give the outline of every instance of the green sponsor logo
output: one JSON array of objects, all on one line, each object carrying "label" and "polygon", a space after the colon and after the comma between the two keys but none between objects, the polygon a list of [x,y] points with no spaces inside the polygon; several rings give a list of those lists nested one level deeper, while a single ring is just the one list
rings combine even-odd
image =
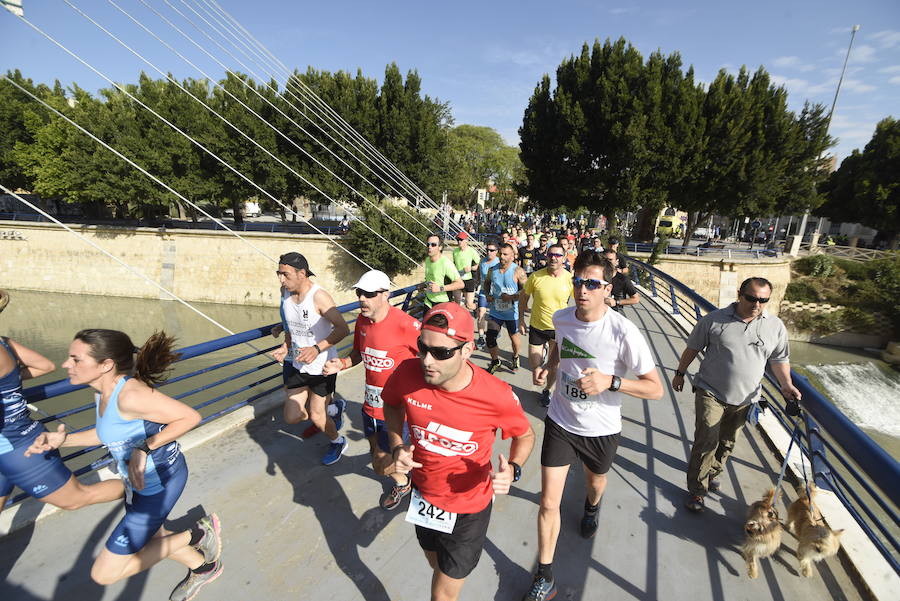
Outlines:
[{"label": "green sponsor logo", "polygon": [[560,356],[563,359],[576,359],[580,358],[587,359],[593,359],[596,358],[576,345],[566,338],[564,338],[562,344],[562,348]]}]

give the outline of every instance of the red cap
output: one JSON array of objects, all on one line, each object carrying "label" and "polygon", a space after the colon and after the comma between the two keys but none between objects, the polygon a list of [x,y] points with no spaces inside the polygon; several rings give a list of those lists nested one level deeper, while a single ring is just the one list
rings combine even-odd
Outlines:
[{"label": "red cap", "polygon": [[469,238],[469,234],[465,231],[461,231],[457,234],[456,238],[460,240],[465,240]]},{"label": "red cap", "polygon": [[[474,321],[470,312],[455,302],[444,302],[434,306],[427,312],[423,318],[423,322],[422,329],[429,330],[445,334],[450,337],[463,342],[474,341]],[[443,315],[447,320],[448,326],[445,328],[427,324],[428,320],[433,316],[438,314]]]}]

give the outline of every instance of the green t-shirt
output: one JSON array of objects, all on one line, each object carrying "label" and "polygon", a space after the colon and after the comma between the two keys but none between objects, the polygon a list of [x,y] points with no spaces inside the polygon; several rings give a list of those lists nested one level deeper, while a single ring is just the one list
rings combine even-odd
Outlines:
[{"label": "green t-shirt", "polygon": [[465,272],[464,269],[466,266],[473,267],[477,266],[480,260],[478,253],[471,247],[467,247],[464,251],[457,247],[453,251],[453,261],[458,272],[463,280],[470,280],[472,277],[472,272]]},{"label": "green t-shirt", "polygon": [[[436,262],[427,257],[425,261],[425,282],[435,282],[439,285],[445,285],[460,278],[458,271],[452,261],[447,257],[442,255]],[[449,295],[445,292],[440,292],[436,293],[426,292],[426,298],[429,306],[449,301]]]}]

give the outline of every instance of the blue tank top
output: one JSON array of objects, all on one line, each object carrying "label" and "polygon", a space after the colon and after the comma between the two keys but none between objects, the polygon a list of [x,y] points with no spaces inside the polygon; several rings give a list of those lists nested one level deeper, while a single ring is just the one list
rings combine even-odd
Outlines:
[{"label": "blue tank top", "polygon": [[511,263],[505,271],[501,272],[499,268],[499,264],[491,268],[490,272],[491,282],[491,287],[490,294],[493,298],[493,302],[490,310],[490,316],[502,320],[514,320],[518,318],[518,300],[512,301],[505,301],[500,298],[500,294],[516,294],[520,291],[515,278],[517,267],[517,263]]},{"label": "blue tank top", "polygon": [[[130,488],[127,462],[130,458],[133,448],[139,446],[143,441],[164,429],[166,425],[142,419],[127,420],[120,415],[118,409],[118,397],[127,380],[131,379],[126,376],[119,380],[112,393],[102,416],[100,414],[100,393],[95,394],[96,406],[96,432],[101,443],[107,447],[112,456],[118,473]],[[165,483],[178,470],[186,467],[178,441],[173,442],[153,450],[147,458],[144,476],[144,489],[132,491],[140,495],[152,495],[163,491]]]},{"label": "blue tank top", "polygon": [[36,432],[42,431],[40,423],[31,419],[26,400],[22,393],[22,379],[17,357],[5,339],[0,336],[0,346],[14,359],[14,367],[10,372],[0,378],[0,398],[2,398],[2,412],[3,422],[0,431],[0,454],[11,452],[16,447],[26,443],[30,443]]},{"label": "blue tank top", "polygon": [[489,261],[486,259],[482,260],[479,266],[481,273],[481,281],[483,282],[485,279],[489,270],[494,266],[499,264],[499,258],[495,257],[493,260]]}]

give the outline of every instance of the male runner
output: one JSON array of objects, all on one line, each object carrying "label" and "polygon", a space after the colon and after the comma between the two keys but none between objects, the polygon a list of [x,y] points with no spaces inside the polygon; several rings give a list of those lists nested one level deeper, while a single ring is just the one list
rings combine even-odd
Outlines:
[{"label": "male runner", "polygon": [[450,300],[447,292],[464,289],[464,284],[453,262],[448,258],[443,256],[443,240],[439,235],[433,234],[428,236],[426,240],[427,248],[427,256],[425,260],[425,284],[426,296],[425,300],[426,310],[436,304]]},{"label": "male runner", "polygon": [[528,276],[537,268],[535,265],[535,256],[538,250],[534,233],[529,233],[527,236],[527,241],[525,246],[518,249],[518,260],[519,264]]},{"label": "male runner", "polygon": [[405,360],[416,357],[420,322],[389,303],[390,279],[382,271],[372,270],[364,274],[354,286],[360,305],[360,311],[355,328],[353,349],[349,357],[329,359],[324,366],[323,375],[331,375],[363,361],[365,369],[365,391],[362,412],[364,434],[369,442],[372,465],[375,472],[380,475],[389,475],[394,480],[392,489],[381,501],[382,508],[389,510],[394,509],[410,491],[411,485],[407,475],[396,472],[390,452],[381,396],[382,388],[396,366]]},{"label": "male runner", "polygon": [[499,352],[497,341],[501,327],[505,326],[510,337],[512,346],[512,359],[509,366],[514,372],[519,366],[518,301],[521,289],[528,280],[524,270],[513,261],[516,254],[513,246],[508,243],[500,246],[500,259],[498,264],[490,269],[482,286],[489,306],[487,330],[487,346],[492,360],[487,371],[493,375],[500,367]]},{"label": "male runner", "polygon": [[[556,595],[552,564],[560,528],[560,504],[570,464],[577,460],[583,463],[586,483],[585,509],[580,528],[581,536],[588,539],[596,533],[600,500],[606,486],[606,476],[615,456],[621,430],[621,392],[640,399],[661,399],[662,387],[648,343],[634,324],[616,312],[608,310],[605,299],[610,293],[615,267],[604,258],[594,253],[584,253],[576,262],[573,280],[576,306],[556,312],[553,319],[557,343],[550,357],[549,365],[535,371],[533,377],[535,385],[544,385],[551,366],[557,367],[557,383],[546,418],[541,456],[542,486],[538,525],[539,565],[530,590],[522,601],[546,601]],[[623,376],[630,372],[636,374],[638,379],[627,379]]]},{"label": "male runner", "polygon": [[464,231],[457,233],[458,247],[453,250],[453,262],[464,284],[464,288],[454,292],[454,297],[458,302],[464,295],[465,303],[465,307],[471,311],[475,310],[474,296],[475,294],[475,280],[472,274],[479,262],[480,258],[477,252],[468,245],[469,234]]},{"label": "male runner", "polygon": [[[412,469],[413,491],[406,520],[415,523],[418,541],[434,571],[431,586],[431,601],[456,601],[466,577],[476,567],[485,541],[494,495],[507,494],[511,484],[521,476],[521,466],[528,458],[534,442],[534,434],[516,396],[509,385],[471,363],[474,323],[470,314],[454,302],[437,305],[425,314],[418,344],[419,359],[406,361],[399,365],[383,388],[384,411],[397,470],[407,472]],[[508,459],[501,453],[496,472],[491,464],[492,448],[499,428],[504,439],[512,437]],[[405,414],[414,444],[405,445],[400,437]]]},{"label": "male runner", "polygon": [[486,326],[486,319],[488,308],[488,304],[485,292],[483,288],[483,284],[487,277],[487,273],[491,268],[499,263],[498,251],[499,247],[497,242],[493,240],[487,243],[486,248],[487,256],[480,261],[476,276],[477,280],[476,287],[479,291],[478,298],[477,320],[478,338],[476,342],[476,346],[481,349],[486,348],[485,332]]},{"label": "male runner", "polygon": [[[557,310],[564,309],[573,295],[573,289],[571,275],[565,268],[565,252],[561,244],[552,244],[547,252],[548,266],[535,272],[529,277],[521,294],[519,304],[519,331],[523,336],[528,330],[529,342],[529,364],[533,373],[544,361],[543,352],[546,344],[549,354],[555,346],[555,335],[552,319]],[[550,401],[551,389],[555,380],[555,370],[548,374],[547,385],[541,393],[540,401],[541,407],[549,407]],[[535,297],[531,312],[530,329],[525,326],[525,313],[531,296]]]},{"label": "male runner", "polygon": [[335,345],[349,334],[349,328],[335,305],[332,296],[309,278],[314,276],[305,257],[301,253],[291,252],[280,256],[277,274],[284,291],[281,306],[281,317],[285,327],[285,342],[271,354],[274,358],[283,364],[283,377],[287,398],[283,408],[285,422],[292,424],[308,419],[332,441],[322,460],[323,464],[330,465],[338,461],[350,443],[339,435],[333,419],[326,411],[327,397],[335,391],[336,374],[324,375],[322,371],[326,360],[336,357]]},{"label": "male runner", "polygon": [[616,251],[609,248],[604,250],[603,256],[615,266],[617,272],[612,281],[612,289],[611,294],[607,297],[605,303],[621,314],[623,306],[639,304],[640,300],[640,296],[636,288],[627,276],[622,270],[623,260]]}]

